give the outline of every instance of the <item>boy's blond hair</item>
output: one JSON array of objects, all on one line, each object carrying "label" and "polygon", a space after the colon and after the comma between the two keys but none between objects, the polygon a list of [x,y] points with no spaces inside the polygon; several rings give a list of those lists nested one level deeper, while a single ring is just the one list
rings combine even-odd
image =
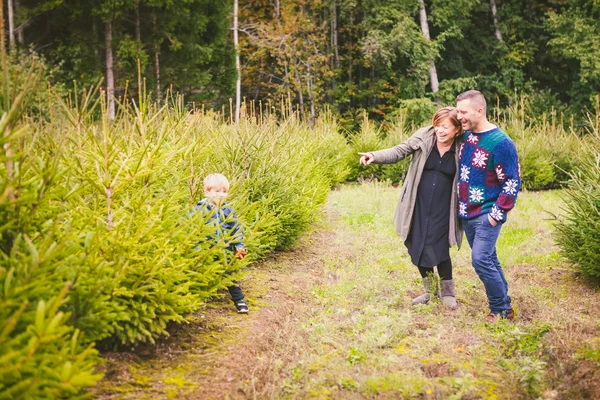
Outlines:
[{"label": "boy's blond hair", "polygon": [[204,190],[209,191],[213,189],[224,189],[229,192],[230,185],[228,180],[223,174],[217,173],[213,173],[205,177],[204,182]]}]

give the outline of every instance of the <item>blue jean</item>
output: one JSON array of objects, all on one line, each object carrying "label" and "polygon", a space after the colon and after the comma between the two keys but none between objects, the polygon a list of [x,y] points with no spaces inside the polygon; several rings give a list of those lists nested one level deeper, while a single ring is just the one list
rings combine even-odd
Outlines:
[{"label": "blue jean", "polygon": [[485,213],[472,219],[462,221],[466,236],[469,244],[472,250],[472,264],[476,272],[484,285],[488,299],[490,309],[493,313],[500,314],[502,311],[511,309],[511,300],[508,294],[508,285],[503,271],[496,253],[496,243],[502,227],[502,223],[497,223],[496,226],[492,226],[488,219],[488,214]]}]

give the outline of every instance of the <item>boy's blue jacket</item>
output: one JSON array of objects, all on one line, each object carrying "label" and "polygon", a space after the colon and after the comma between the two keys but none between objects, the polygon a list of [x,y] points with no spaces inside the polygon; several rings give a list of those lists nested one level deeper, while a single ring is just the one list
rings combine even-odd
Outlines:
[{"label": "boy's blue jacket", "polygon": [[242,230],[235,213],[229,205],[224,202],[219,208],[212,204],[208,199],[204,198],[194,207],[194,211],[201,211],[204,215],[208,215],[207,224],[213,225],[215,229],[215,235],[207,235],[207,239],[217,242],[223,237],[228,237],[228,239],[224,239],[226,248],[232,251],[239,250],[244,248],[244,238]]}]

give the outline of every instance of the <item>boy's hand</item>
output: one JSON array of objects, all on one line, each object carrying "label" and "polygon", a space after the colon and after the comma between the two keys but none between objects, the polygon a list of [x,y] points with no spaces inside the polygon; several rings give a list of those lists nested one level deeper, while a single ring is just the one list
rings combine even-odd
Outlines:
[{"label": "boy's hand", "polygon": [[246,253],[245,249],[238,249],[237,251],[236,249],[235,255],[238,259],[243,260],[245,258],[246,254]]},{"label": "boy's hand", "polygon": [[375,159],[375,158],[372,152],[364,153],[359,152],[358,154],[361,156],[360,160],[360,164],[367,166],[372,163]]}]

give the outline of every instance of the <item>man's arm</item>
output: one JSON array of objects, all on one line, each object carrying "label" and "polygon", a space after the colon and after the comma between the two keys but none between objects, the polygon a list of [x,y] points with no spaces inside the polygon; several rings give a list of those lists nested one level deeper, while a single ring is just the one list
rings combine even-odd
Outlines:
[{"label": "man's arm", "polygon": [[505,222],[509,211],[514,208],[521,185],[520,173],[520,169],[517,152],[514,143],[510,140],[504,140],[497,145],[495,150],[495,171],[502,188],[500,195],[491,209],[489,215],[492,219],[498,222]]}]

